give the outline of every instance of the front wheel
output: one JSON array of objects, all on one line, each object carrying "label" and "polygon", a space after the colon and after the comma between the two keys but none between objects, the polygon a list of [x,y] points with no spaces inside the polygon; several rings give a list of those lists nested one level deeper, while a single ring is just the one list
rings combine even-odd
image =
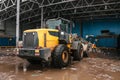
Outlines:
[{"label": "front wheel", "polygon": [[70,55],[68,49],[69,48],[65,45],[61,44],[57,46],[52,54],[52,62],[55,68],[56,67],[60,68],[64,67],[68,66],[68,65],[70,62]]},{"label": "front wheel", "polygon": [[80,61],[83,57],[83,46],[80,44],[78,44],[77,50],[74,50],[73,53],[73,59],[76,61]]}]

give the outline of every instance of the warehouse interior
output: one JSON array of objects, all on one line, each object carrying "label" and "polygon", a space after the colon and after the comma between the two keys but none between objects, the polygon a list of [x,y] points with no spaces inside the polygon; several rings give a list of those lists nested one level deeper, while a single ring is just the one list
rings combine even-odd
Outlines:
[{"label": "warehouse interior", "polygon": [[[118,0],[0,0],[0,57],[2,57],[0,62],[0,76],[0,80],[38,80],[41,78],[44,80],[50,79],[53,80],[63,77],[63,79],[61,80],[81,80],[79,79],[88,80],[120,80],[120,76],[119,78],[120,72],[120,32],[120,1]],[[86,58],[81,61],[77,63],[73,63],[74,68],[73,66],[66,68],[66,67],[61,70],[59,70],[48,68],[47,71],[45,67],[43,70],[43,68],[39,70],[38,65],[35,68],[32,64],[28,70],[30,70],[30,72],[26,72],[26,74],[22,73],[22,69],[19,70],[18,74],[15,74],[16,70],[16,67],[15,70],[9,65],[8,67],[4,61],[5,59],[5,61],[9,59],[10,58],[6,58],[12,53],[15,53],[19,41],[22,41],[23,35],[22,37],[23,33],[24,30],[33,29],[45,28],[45,22],[49,19],[53,19],[56,18],[62,18],[67,19],[71,21],[73,21],[72,33],[74,33],[83,38],[83,39],[96,45],[96,46],[99,50],[95,52],[92,52],[95,54],[90,55],[90,58]],[[92,67],[93,65],[98,66],[103,66],[101,67],[107,70],[105,65],[104,64],[108,65],[110,67],[114,67],[115,73],[114,71],[107,74],[107,71],[102,73],[99,72],[103,71],[105,70],[101,70],[97,69],[96,71],[88,69],[87,70],[85,66]],[[87,79],[86,77],[85,79],[85,74],[90,74]],[[9,76],[2,79],[2,76],[6,76],[7,75],[11,75]],[[16,77],[11,78],[12,74],[16,75],[14,76]],[[80,68],[85,69],[85,72],[80,69]],[[92,64],[97,60],[99,61],[95,63],[96,64]],[[10,59],[12,61],[13,60],[12,56]],[[10,70],[9,69],[15,72],[9,72]],[[2,69],[8,68],[10,68],[8,69],[4,70]],[[93,63],[88,62],[91,60]],[[53,76],[55,75],[59,76],[57,77]],[[81,78],[83,74],[84,78]],[[21,78],[25,76],[28,76],[24,78]],[[9,55],[6,57],[6,53],[7,54]],[[15,59],[15,62],[13,61],[14,64],[16,61]],[[68,76],[71,75],[71,77]],[[2,56],[4,55],[5,57]],[[102,64],[99,63],[104,63]],[[13,68],[13,63],[12,66]]]},{"label": "warehouse interior", "polygon": [[[43,8],[43,21],[42,23],[49,19],[54,18],[61,17],[70,20],[74,21],[75,25],[75,27],[73,30],[73,32],[85,38],[86,35],[90,35],[97,36],[101,35],[101,31],[104,30],[108,30],[111,34],[118,35],[120,34],[119,29],[120,31],[119,24],[120,26],[119,20],[120,22],[119,9],[119,1],[107,0],[98,1],[92,0],[86,1],[88,0],[56,0],[58,1],[52,0],[53,1],[45,0],[40,0],[42,1],[34,0],[22,0],[20,4],[20,31],[19,29],[20,40],[22,37],[22,32],[27,29],[38,28],[40,28],[41,24],[41,8]],[[13,36],[16,37],[16,15],[16,0],[1,0],[1,11],[0,19],[1,23],[0,30],[1,33],[0,34],[4,34],[9,36]],[[118,46],[117,43],[116,39],[112,40],[114,45],[103,45],[103,47],[107,47],[106,46],[110,47],[114,47],[114,48]]]}]

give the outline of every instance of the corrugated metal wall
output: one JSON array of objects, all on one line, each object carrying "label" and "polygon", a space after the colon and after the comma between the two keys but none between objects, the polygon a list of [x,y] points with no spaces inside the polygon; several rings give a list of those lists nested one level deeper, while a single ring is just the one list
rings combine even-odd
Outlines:
[{"label": "corrugated metal wall", "polygon": [[0,22],[0,35],[4,35],[5,33],[4,23],[2,22]]},{"label": "corrugated metal wall", "polygon": [[3,46],[16,46],[16,36],[15,38],[16,30],[16,25],[15,20],[10,19],[12,20],[7,20],[1,23],[0,28],[0,47]]},{"label": "corrugated metal wall", "polygon": [[5,26],[4,24],[5,28],[5,31],[6,35],[15,36],[16,32],[16,25],[15,20],[8,20],[6,21],[5,22]]}]

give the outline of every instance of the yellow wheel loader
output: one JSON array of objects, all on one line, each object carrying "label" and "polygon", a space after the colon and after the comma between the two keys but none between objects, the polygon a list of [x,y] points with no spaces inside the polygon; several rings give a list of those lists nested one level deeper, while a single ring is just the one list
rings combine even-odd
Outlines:
[{"label": "yellow wheel loader", "polygon": [[69,65],[70,61],[71,61],[71,57],[73,57],[73,60],[81,60],[83,56],[83,47],[80,40],[75,37],[74,36],[74,40],[72,34],[69,34],[68,31],[68,27],[70,23],[71,22],[65,19],[49,19],[46,23],[47,28],[35,29],[25,30],[23,33],[23,48],[21,48],[20,47],[18,56],[22,58],[26,59],[30,62],[32,62],[51,63],[54,67],[58,67],[61,68]]}]

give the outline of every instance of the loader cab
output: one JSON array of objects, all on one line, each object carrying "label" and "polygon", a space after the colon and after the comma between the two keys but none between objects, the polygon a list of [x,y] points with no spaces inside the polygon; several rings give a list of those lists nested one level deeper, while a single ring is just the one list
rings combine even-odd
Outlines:
[{"label": "loader cab", "polygon": [[46,21],[46,24],[49,29],[55,29],[59,30],[59,43],[61,44],[65,44],[69,43],[69,33],[68,35],[69,30],[68,32],[69,29],[68,29],[71,21],[61,18],[56,18],[58,19],[50,19]]},{"label": "loader cab", "polygon": [[68,33],[68,29],[70,22],[70,21],[65,19],[59,18],[55,19],[50,19],[46,21],[46,26],[50,29],[57,29],[61,31],[63,31],[67,33]]}]

